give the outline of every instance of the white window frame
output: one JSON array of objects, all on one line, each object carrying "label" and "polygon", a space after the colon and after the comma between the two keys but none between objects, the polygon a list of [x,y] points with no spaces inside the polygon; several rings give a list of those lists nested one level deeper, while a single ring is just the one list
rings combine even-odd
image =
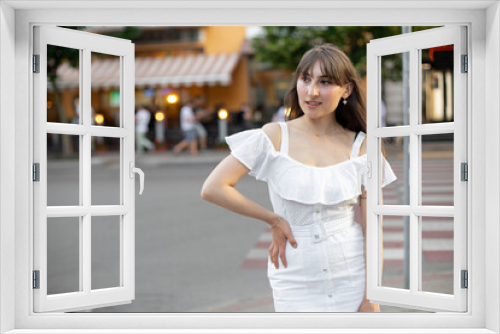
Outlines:
[{"label": "white window frame", "polygon": [[[467,212],[467,183],[460,180],[460,164],[467,161],[467,134],[466,127],[467,105],[467,78],[469,73],[461,73],[461,56],[467,54],[466,27],[455,25],[373,40],[367,46],[367,84],[369,88],[367,99],[367,139],[368,163],[372,169],[370,173],[372,177],[368,179],[367,228],[367,299],[382,304],[400,306],[412,305],[413,308],[431,311],[451,311],[462,312],[467,310],[467,290],[461,287],[461,270],[467,270],[466,216]],[[421,114],[422,79],[421,74],[421,50],[446,45],[453,45],[454,121],[429,124],[421,124]],[[439,216],[451,218],[453,222],[453,294],[434,293],[422,290],[422,237],[421,217],[433,217]],[[453,133],[454,170],[453,181],[454,187],[453,206],[421,205],[422,182],[422,135]],[[386,127],[381,127],[379,123],[381,116],[381,82],[382,56],[409,52],[409,123],[405,125]],[[409,289],[382,286],[382,261],[380,257],[379,247],[383,242],[380,225],[382,217],[388,215],[407,216],[409,220]],[[386,137],[404,137],[409,138],[410,173],[409,177],[410,201],[407,205],[392,205],[382,204],[379,191],[373,192],[369,189],[380,189],[381,177],[384,170],[380,143]]]},{"label": "white window frame", "polygon": [[[135,206],[134,179],[131,170],[135,164],[134,117],[135,86],[134,81],[135,48],[131,41],[79,31],[57,27],[43,25],[34,27],[34,54],[39,54],[39,73],[33,74],[34,92],[33,102],[34,116],[34,162],[39,164],[39,181],[33,184],[34,200],[34,270],[39,270],[39,288],[34,290],[34,312],[73,311],[129,303],[135,298],[135,253],[134,249],[135,231]],[[47,50],[49,44],[79,50],[79,65],[80,78],[79,83],[80,109],[81,124],[70,124],[47,122],[46,112],[47,96]],[[47,255],[48,219],[55,217],[74,218],[78,219],[80,248],[79,265],[79,291],[48,295]],[[48,133],[80,135],[79,166],[80,204],[71,206],[47,206],[47,152],[46,137]],[[120,110],[120,127],[91,125],[91,52],[116,56],[120,62],[119,72]],[[91,176],[91,136],[117,138],[120,142],[120,166],[119,170],[120,196],[118,205],[92,205]],[[119,285],[102,289],[92,289],[92,237],[93,217],[112,216],[118,217],[119,227]]]},{"label": "white window frame", "polygon": [[[499,247],[500,193],[500,152],[499,119],[500,99],[500,10],[498,1],[428,2],[406,1],[402,2],[382,1],[330,1],[202,2],[144,2],[138,5],[133,2],[81,1],[76,2],[24,1],[20,2],[7,0],[0,3],[0,68],[2,72],[0,79],[0,180],[2,184],[0,191],[0,295],[0,332],[20,333],[62,332],[67,333],[83,329],[90,333],[109,333],[111,329],[128,329],[128,333],[146,333],[163,328],[165,333],[181,332],[178,328],[192,328],[191,332],[232,332],[237,328],[253,328],[255,332],[284,332],[283,328],[296,328],[295,332],[335,332],[334,327],[353,333],[415,333],[415,327],[422,333],[498,333],[500,329]],[[468,291],[469,309],[468,313],[400,314],[167,314],[34,314],[30,284],[32,264],[30,254],[32,242],[31,224],[33,220],[31,171],[32,141],[32,105],[27,97],[32,94],[29,69],[31,63],[32,27],[36,24],[84,25],[394,25],[467,25],[469,33],[469,97],[468,132],[472,134],[467,145],[470,153],[468,202],[469,240],[469,287]],[[147,10],[136,10],[137,6],[155,6]],[[53,10],[64,5],[71,8]],[[133,9],[119,9],[128,6]]]}]

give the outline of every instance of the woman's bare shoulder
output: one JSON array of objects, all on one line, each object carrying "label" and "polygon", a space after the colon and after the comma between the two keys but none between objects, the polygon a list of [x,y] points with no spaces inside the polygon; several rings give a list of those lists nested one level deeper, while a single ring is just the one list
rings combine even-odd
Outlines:
[{"label": "woman's bare shoulder", "polygon": [[278,151],[280,146],[281,136],[281,129],[280,125],[276,122],[270,122],[261,127],[263,128],[262,129],[269,138],[273,144],[274,148]]}]

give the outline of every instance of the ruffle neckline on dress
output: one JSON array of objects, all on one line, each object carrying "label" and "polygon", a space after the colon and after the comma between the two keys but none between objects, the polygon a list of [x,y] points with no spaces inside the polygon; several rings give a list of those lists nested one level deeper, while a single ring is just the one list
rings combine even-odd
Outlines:
[{"label": "ruffle neckline on dress", "polygon": [[260,180],[268,183],[279,196],[285,199],[308,204],[334,205],[360,195],[361,191],[357,183],[357,171],[366,165],[366,153],[333,165],[319,167],[306,165],[275,149],[270,139],[262,129],[251,129],[228,136],[226,140],[231,150],[231,154],[244,164],[250,170],[249,174]]}]

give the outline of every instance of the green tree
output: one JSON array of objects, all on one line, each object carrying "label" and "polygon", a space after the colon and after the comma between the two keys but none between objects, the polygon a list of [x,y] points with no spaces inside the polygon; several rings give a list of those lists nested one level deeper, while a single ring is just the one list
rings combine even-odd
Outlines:
[{"label": "green tree", "polygon": [[[265,34],[262,37],[254,39],[253,46],[256,52],[256,60],[261,62],[270,64],[273,68],[285,69],[291,72],[294,72],[303,54],[314,46],[326,43],[330,43],[334,44],[346,53],[353,63],[356,69],[361,76],[365,75],[366,71],[366,45],[370,40],[380,38],[392,36],[401,34],[401,26],[336,26],[316,27],[294,26],[275,26],[273,27],[264,27]],[[393,69],[401,74],[401,64],[400,57],[393,57],[394,64]],[[412,31],[417,31],[432,28],[434,27],[412,27]],[[389,77],[394,77],[394,75],[389,75]]]}]

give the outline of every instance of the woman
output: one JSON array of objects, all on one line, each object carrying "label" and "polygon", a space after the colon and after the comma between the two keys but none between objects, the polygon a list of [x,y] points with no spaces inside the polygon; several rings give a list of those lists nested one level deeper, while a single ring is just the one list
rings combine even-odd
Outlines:
[{"label": "woman", "polygon": [[[233,152],[217,166],[204,183],[202,191],[202,198],[240,214],[262,220],[272,228],[272,242],[269,248],[268,276],[273,292],[275,311],[281,312],[380,312],[379,305],[370,303],[365,294],[365,275],[364,237],[366,230],[366,178],[361,189],[357,186],[357,171],[366,165],[366,111],[357,74],[351,62],[345,54],[333,45],[326,44],[314,47],[303,56],[296,71],[292,87],[287,94],[286,100],[291,109],[291,121],[265,124],[261,129],[247,130],[225,138]],[[246,198],[233,187],[247,173],[267,182],[274,212],[268,210]],[[382,187],[397,179],[386,162]],[[354,207],[359,201],[363,217],[361,225],[354,221]]]}]

